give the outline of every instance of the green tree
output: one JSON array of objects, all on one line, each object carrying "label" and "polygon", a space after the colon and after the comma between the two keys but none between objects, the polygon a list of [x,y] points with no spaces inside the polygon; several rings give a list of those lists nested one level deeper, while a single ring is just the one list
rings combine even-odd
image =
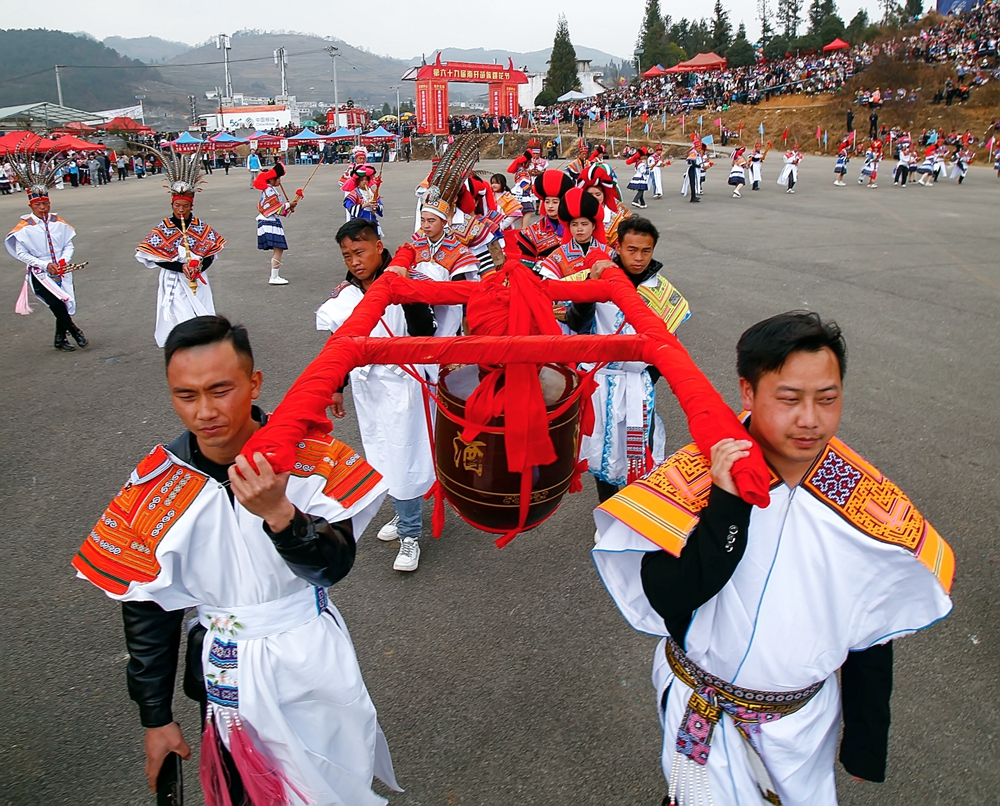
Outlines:
[{"label": "green tree", "polygon": [[808,30],[810,34],[815,34],[819,32],[825,17],[825,12],[822,0],[812,0],[808,10],[808,17],[809,23]]},{"label": "green tree", "polygon": [[844,38],[846,33],[846,29],[842,19],[835,14],[826,18],[822,24],[819,33],[819,37],[822,45],[828,44],[837,38]]},{"label": "green tree", "polygon": [[729,19],[728,12],[723,8],[721,0],[716,0],[712,19],[711,42],[711,47],[712,51],[721,54],[728,50],[732,40],[732,28]]},{"label": "green tree", "polygon": [[760,44],[765,47],[774,35],[774,30],[772,22],[773,15],[771,11],[769,0],[758,0],[757,7],[757,17],[761,25]]},{"label": "green tree", "polygon": [[534,102],[535,106],[542,107],[552,106],[557,103],[558,97],[556,93],[549,88],[544,89],[535,97]]},{"label": "green tree", "polygon": [[923,12],[923,4],[922,0],[906,0],[904,8],[904,15],[907,20],[913,19],[921,16]]},{"label": "green tree", "polygon": [[560,14],[549,63],[549,68],[546,81],[546,89],[551,90],[557,97],[571,90],[581,90],[577,71],[577,60],[576,53],[571,41],[568,25],[565,15]]},{"label": "green tree", "polygon": [[778,20],[785,38],[792,41],[797,35],[799,26],[801,23],[802,0],[778,0]]},{"label": "green tree", "polygon": [[784,59],[789,50],[789,40],[783,36],[775,36],[763,47],[763,55],[769,61],[777,61]]},{"label": "green tree", "polygon": [[380,117],[392,114],[392,108],[388,102],[384,102],[383,105]]},{"label": "green tree", "polygon": [[755,64],[756,61],[754,49],[747,39],[745,24],[741,21],[735,38],[725,54],[727,58],[729,66],[734,67],[745,67]]},{"label": "green tree", "polygon": [[860,45],[863,41],[863,34],[869,24],[869,18],[866,10],[862,7],[851,20],[846,29],[843,38],[852,45]]},{"label": "green tree", "polygon": [[637,64],[644,70],[657,64],[666,65],[668,39],[667,34],[667,25],[660,9],[659,0],[647,0],[645,16],[638,36],[636,48],[642,52]]},{"label": "green tree", "polygon": [[667,54],[663,63],[663,67],[672,67],[679,63],[688,59],[687,53],[675,42],[669,42],[667,46]]}]

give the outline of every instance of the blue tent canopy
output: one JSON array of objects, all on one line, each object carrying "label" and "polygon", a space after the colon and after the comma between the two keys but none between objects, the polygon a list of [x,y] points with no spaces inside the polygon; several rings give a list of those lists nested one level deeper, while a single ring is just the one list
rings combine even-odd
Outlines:
[{"label": "blue tent canopy", "polygon": [[381,125],[379,127],[371,132],[362,135],[362,140],[383,140],[394,139],[399,136],[388,131]]},{"label": "blue tent canopy", "polygon": [[325,137],[318,135],[307,128],[296,135],[288,138],[289,142],[318,142],[326,139]]},{"label": "blue tent canopy", "polygon": [[173,145],[197,145],[204,142],[202,139],[192,136],[189,132],[182,132],[175,141],[171,141]]},{"label": "blue tent canopy", "polygon": [[247,143],[248,141],[234,136],[227,132],[223,131],[209,138],[214,143],[219,144],[234,145]]},{"label": "blue tent canopy", "polygon": [[357,136],[356,132],[342,126],[341,128],[331,134],[327,135],[327,139],[352,139]]}]

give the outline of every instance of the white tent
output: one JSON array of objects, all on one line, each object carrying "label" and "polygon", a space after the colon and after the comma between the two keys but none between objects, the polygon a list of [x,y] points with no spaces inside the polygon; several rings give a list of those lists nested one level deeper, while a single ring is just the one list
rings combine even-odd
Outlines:
[{"label": "white tent", "polygon": [[594,95],[588,95],[578,91],[571,90],[557,98],[559,102],[582,100],[595,97]]}]

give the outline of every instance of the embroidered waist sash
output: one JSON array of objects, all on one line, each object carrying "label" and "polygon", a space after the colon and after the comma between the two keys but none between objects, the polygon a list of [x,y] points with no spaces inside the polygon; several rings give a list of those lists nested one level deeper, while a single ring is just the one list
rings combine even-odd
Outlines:
[{"label": "embroidered waist sash", "polygon": [[795,713],[802,708],[819,692],[826,681],[820,681],[800,690],[781,692],[758,691],[735,685],[708,673],[688,658],[681,647],[668,636],[665,640],[665,652],[668,663],[676,678],[692,690],[675,742],[675,754],[668,785],[671,804],[695,803],[701,792],[708,795],[708,780],[704,769],[709,757],[711,740],[715,727],[726,714],[730,717],[744,740],[751,767],[765,802],[781,805],[776,790],[761,758],[755,740],[761,725]]}]

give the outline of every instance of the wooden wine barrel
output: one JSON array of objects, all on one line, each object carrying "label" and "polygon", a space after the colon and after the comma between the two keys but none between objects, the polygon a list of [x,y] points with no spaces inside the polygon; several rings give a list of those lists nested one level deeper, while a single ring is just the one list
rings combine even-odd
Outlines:
[{"label": "wooden wine barrel", "polygon": [[[461,438],[462,428],[439,410],[436,417],[435,450],[438,476],[449,503],[471,524],[484,531],[501,534],[518,526],[521,475],[508,470],[503,433],[481,433],[468,443]],[[549,431],[557,456],[556,461],[548,465],[535,467],[531,493],[531,503],[524,529],[529,529],[541,522],[554,512],[569,487],[576,461],[579,436],[579,400],[549,423]],[[465,402],[480,381],[479,365],[442,366],[438,392],[442,406],[461,418],[465,418]],[[539,371],[547,412],[554,412],[578,386],[579,379],[573,371],[562,365],[546,365]],[[504,417],[493,418],[488,426],[503,428]]]}]

